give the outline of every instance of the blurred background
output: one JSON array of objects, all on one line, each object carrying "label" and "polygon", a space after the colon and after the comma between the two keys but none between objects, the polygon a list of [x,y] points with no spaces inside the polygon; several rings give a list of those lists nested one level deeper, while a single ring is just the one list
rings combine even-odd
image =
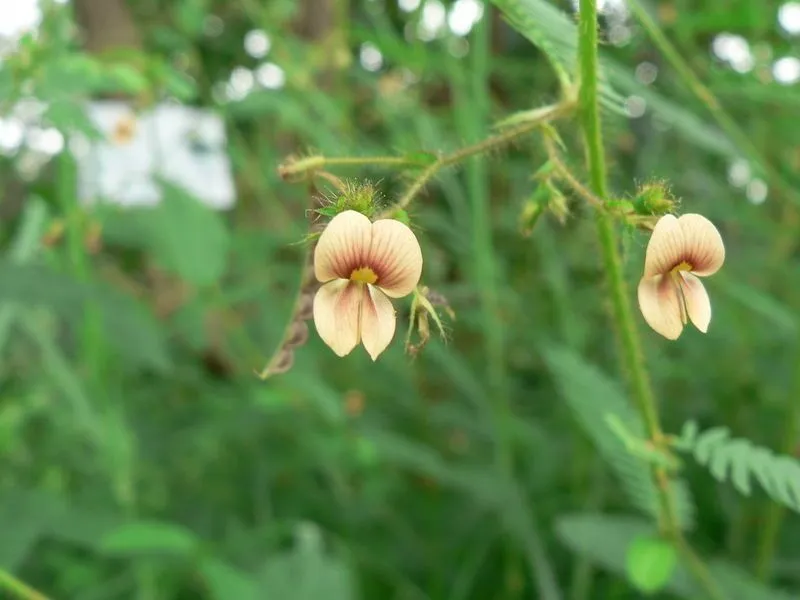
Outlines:
[{"label": "blurred background", "polygon": [[[289,371],[262,382],[257,376],[281,343],[300,281],[312,191],[306,182],[281,181],[276,168],[290,155],[365,156],[450,151],[489,135],[494,121],[559,99],[554,63],[574,67],[574,5],[566,1],[384,0],[0,0],[0,561],[3,598],[94,600],[470,600],[639,598],[629,547],[651,525],[631,505],[606,454],[596,451],[605,405],[628,410],[590,210],[569,194],[567,218],[544,215],[526,235],[519,218],[537,185],[531,176],[547,158],[537,135],[441,174],[409,209],[426,258],[422,281],[447,299],[457,318],[444,317],[447,341],[436,337],[411,357],[403,351],[409,301],[398,302],[398,330],[392,346],[374,364],[361,348],[340,360],[311,332]],[[677,433],[690,418],[705,428],[718,425],[782,454],[797,454],[800,404],[800,210],[794,196],[774,186],[715,125],[708,112],[665,61],[621,0],[600,1],[604,65],[614,91],[604,102],[604,131],[612,194],[625,199],[647,184],[666,184],[684,212],[702,212],[718,225],[728,249],[726,268],[707,283],[715,315],[707,336],[691,328],[671,344],[639,323],[666,431]],[[769,164],[797,190],[800,175],[800,3],[757,0],[662,0],[645,6]],[[800,522],[756,491],[747,499],[688,459],[683,474],[691,491],[692,540],[736,599],[800,598]],[[344,166],[332,170],[341,178],[371,182],[387,203],[400,196],[414,172]],[[626,229],[622,247],[632,302],[648,236]],[[579,133],[570,119],[558,124],[570,165],[584,181]],[[657,597],[699,598],[679,571]],[[524,11],[530,31],[509,25],[501,9]],[[332,198],[334,190],[318,180],[319,193]]]}]

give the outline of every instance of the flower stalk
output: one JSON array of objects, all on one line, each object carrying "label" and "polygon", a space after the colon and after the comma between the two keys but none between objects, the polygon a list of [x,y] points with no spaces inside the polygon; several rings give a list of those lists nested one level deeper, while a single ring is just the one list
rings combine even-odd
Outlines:
[{"label": "flower stalk", "polygon": [[[627,368],[632,390],[649,436],[657,449],[666,449],[666,439],[661,428],[654,395],[651,387],[622,269],[622,262],[618,250],[618,239],[611,216],[606,211],[597,211],[595,220],[612,303],[614,319],[616,323],[624,362]],[[579,106],[591,192],[605,202],[608,197],[605,160],[598,104],[598,39],[597,6],[596,0],[579,0],[579,38],[578,42],[580,79]],[[705,564],[686,541],[679,524],[669,475],[663,467],[653,466],[653,474],[660,501],[660,527],[667,537],[672,540],[687,566],[709,598],[722,600],[723,596]]]}]

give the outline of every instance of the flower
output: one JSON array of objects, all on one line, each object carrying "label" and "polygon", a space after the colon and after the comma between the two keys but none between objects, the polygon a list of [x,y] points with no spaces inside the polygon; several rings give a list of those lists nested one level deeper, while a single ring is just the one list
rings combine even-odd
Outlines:
[{"label": "flower", "polygon": [[640,309],[647,323],[659,334],[673,340],[679,337],[685,324],[690,320],[703,334],[707,331],[711,318],[711,307],[709,297],[699,277],[712,275],[720,269],[725,259],[725,248],[719,232],[709,220],[699,214],[686,214],[678,218],[672,215],[666,215],[660,218],[655,227],[647,247],[644,273],[638,287],[638,297]]},{"label": "flower", "polygon": [[409,227],[397,220],[383,219],[372,222],[360,212],[347,210],[334,217],[320,236],[314,254],[315,277],[323,284],[314,298],[313,313],[315,325],[322,340],[340,357],[349,354],[358,343],[362,343],[373,361],[383,352],[393,338],[396,324],[395,311],[389,298],[400,298],[412,293],[420,280],[423,260],[419,243]]}]

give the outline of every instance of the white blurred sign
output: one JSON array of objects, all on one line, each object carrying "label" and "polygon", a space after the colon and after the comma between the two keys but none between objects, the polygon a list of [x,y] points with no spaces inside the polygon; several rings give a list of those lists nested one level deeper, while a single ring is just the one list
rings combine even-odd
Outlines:
[{"label": "white blurred sign", "polygon": [[163,178],[183,188],[210,207],[221,210],[232,207],[235,202],[235,190],[227,151],[224,125],[220,117],[211,111],[170,104],[159,105],[149,111],[137,114],[123,101],[97,101],[88,104],[88,115],[105,139],[91,142],[84,139],[73,140],[72,146],[78,165],[79,197],[86,204],[101,201],[127,206],[156,205],[162,200],[157,178]]}]

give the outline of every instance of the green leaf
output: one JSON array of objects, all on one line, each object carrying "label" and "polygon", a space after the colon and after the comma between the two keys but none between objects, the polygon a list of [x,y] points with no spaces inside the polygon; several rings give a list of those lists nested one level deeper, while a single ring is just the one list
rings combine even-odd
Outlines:
[{"label": "green leaf", "polygon": [[[654,526],[640,518],[624,515],[607,515],[589,512],[561,516],[556,523],[556,532],[561,541],[575,553],[616,575],[625,576],[628,572],[629,548],[639,539],[657,537],[657,532]],[[713,560],[708,563],[710,573],[721,590],[726,600],[785,600],[796,599],[796,595],[769,588],[760,583],[738,566],[723,560]],[[687,600],[697,600],[699,592],[694,579],[682,564],[677,563],[662,589]]]},{"label": "green leaf", "polygon": [[274,555],[268,559],[260,577],[259,598],[278,598],[282,600],[357,600],[355,580],[349,567],[339,560],[324,553],[321,548],[305,548],[301,546],[292,551]]},{"label": "green leaf", "polygon": [[107,240],[151,253],[156,262],[189,283],[200,286],[212,285],[222,276],[226,268],[230,239],[229,233],[220,215],[177,186],[164,182],[162,186],[164,197],[159,206],[106,210],[102,214],[103,229]]},{"label": "green leaf", "polygon": [[775,501],[782,504],[795,511],[800,513],[800,461],[791,456],[775,454],[772,450],[759,446],[744,438],[731,438],[729,429],[722,427],[715,427],[698,434],[695,425],[691,423],[683,426],[682,437],[676,441],[675,447],[694,456],[698,463],[704,466],[715,479],[724,483],[730,478],[737,490],[744,495],[749,495],[751,491],[751,477],[756,479],[766,493]]},{"label": "green leaf", "polygon": [[206,558],[200,564],[198,571],[208,590],[211,600],[229,600],[233,598],[237,600],[259,600],[258,589],[258,582],[251,576],[244,573],[232,566],[215,558]]},{"label": "green leaf", "polygon": [[69,327],[80,326],[87,305],[93,306],[100,312],[109,343],[115,347],[121,356],[135,365],[164,371],[169,365],[165,339],[156,320],[143,305],[136,300],[100,282],[82,282],[68,275],[37,265],[17,265],[0,262],[0,302],[9,302],[32,307],[38,306],[45,307],[63,319]]},{"label": "green leaf", "polygon": [[139,93],[145,90],[149,87],[149,83],[145,75],[131,65],[123,64],[114,64],[107,68],[106,74],[113,87],[120,91],[133,94]]},{"label": "green leaf", "polygon": [[[607,424],[609,419],[623,426],[627,433],[634,438],[646,439],[646,433],[641,420],[616,382],[577,355],[565,349],[550,345],[543,349],[544,357],[554,375],[556,383],[577,421],[609,464],[631,500],[636,507],[657,522],[660,511],[658,492],[652,478],[650,465],[640,457],[631,453],[619,437]],[[679,521],[684,529],[690,529],[694,521],[694,504],[688,487],[682,479],[673,478],[672,487]]]},{"label": "green leaf", "polygon": [[626,566],[629,579],[641,592],[651,594],[662,589],[670,579],[677,565],[677,554],[673,545],[658,537],[647,536],[635,539],[628,549]]},{"label": "green leaf", "polygon": [[162,75],[164,87],[167,93],[172,95],[181,102],[188,102],[194,99],[197,95],[197,87],[195,81],[186,74],[167,66]]},{"label": "green leaf", "polygon": [[63,506],[59,498],[36,492],[30,492],[25,490],[11,492],[5,491],[1,492],[0,515],[0,567],[12,570],[16,569],[26,557],[46,529],[49,519],[60,512]]},{"label": "green leaf", "polygon": [[31,489],[19,489],[0,492],[3,500],[0,504],[0,530],[4,532],[0,539],[0,565],[12,569],[24,558],[27,552],[39,538],[50,538],[75,544],[88,548],[95,548],[102,536],[117,526],[119,519],[117,515],[101,508],[70,505],[54,493]]},{"label": "green leaf", "polygon": [[[654,539],[657,535],[655,526],[640,518],[626,515],[605,515],[598,513],[580,513],[560,517],[556,523],[556,532],[561,541],[573,551],[593,563],[617,575],[624,576],[628,574],[631,548],[638,539]],[[685,598],[692,598],[695,593],[694,583],[688,572],[680,565],[675,564],[661,588]]]},{"label": "green leaf", "polygon": [[742,305],[754,314],[764,319],[765,323],[769,323],[775,335],[786,335],[794,339],[797,335],[798,329],[798,319],[796,313],[770,295],[758,289],[743,283],[735,281],[729,277],[723,277],[715,282],[715,286],[732,299]]},{"label": "green leaf", "polygon": [[[625,114],[625,98],[632,93],[643,97],[658,120],[675,128],[675,132],[698,147],[728,158],[738,158],[738,153],[735,147],[724,134],[676,102],[670,100],[637,81],[630,73],[629,68],[621,66],[606,56],[600,55],[600,103],[609,116]],[[564,86],[569,84],[570,80],[575,78],[574,70],[577,63],[577,25],[572,18],[552,4],[543,0],[492,0],[513,28],[542,50]]]},{"label": "green leaf", "polygon": [[120,556],[143,555],[153,554],[186,557],[195,553],[199,547],[200,541],[191,531],[179,525],[160,521],[136,521],[124,524],[105,534],[99,542],[98,549],[105,554]]},{"label": "green leaf", "polygon": [[48,122],[61,131],[66,132],[76,131],[81,133],[90,139],[95,140],[103,139],[103,135],[98,129],[87,115],[83,104],[72,100],[56,100],[51,103],[44,114],[43,119]]},{"label": "green leaf", "polygon": [[76,99],[84,97],[96,90],[102,81],[102,70],[99,62],[86,54],[72,52],[43,63],[41,69],[37,74],[36,81],[36,90],[37,94],[49,100],[66,99]]}]

